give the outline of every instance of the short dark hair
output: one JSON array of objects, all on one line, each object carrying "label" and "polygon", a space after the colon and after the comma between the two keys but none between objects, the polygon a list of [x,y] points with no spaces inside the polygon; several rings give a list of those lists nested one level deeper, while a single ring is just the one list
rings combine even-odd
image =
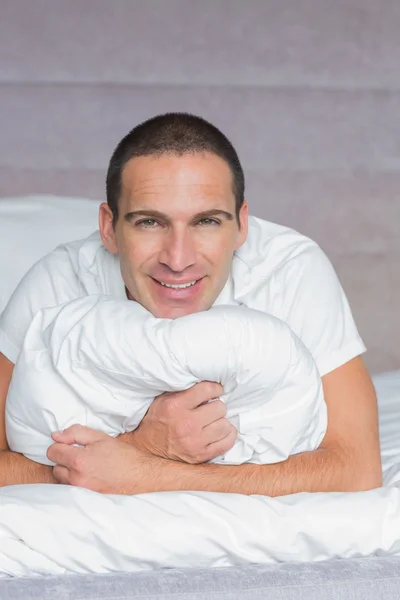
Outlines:
[{"label": "short dark hair", "polygon": [[185,113],[166,113],[147,120],[133,128],[119,143],[114,151],[109,164],[106,181],[106,188],[107,202],[112,212],[114,226],[118,218],[118,208],[122,187],[122,172],[127,162],[134,157],[145,156],[160,156],[169,154],[181,156],[186,153],[194,153],[211,152],[226,161],[232,173],[232,185],[235,198],[235,207],[236,217],[239,224],[239,213],[244,200],[244,192],[245,184],[243,170],[235,149],[226,136],[216,127],[201,117]]}]

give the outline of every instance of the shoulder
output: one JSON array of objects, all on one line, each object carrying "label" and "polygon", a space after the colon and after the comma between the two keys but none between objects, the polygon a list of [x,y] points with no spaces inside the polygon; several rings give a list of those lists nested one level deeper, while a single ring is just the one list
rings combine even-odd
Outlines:
[{"label": "shoulder", "polygon": [[72,269],[78,272],[80,268],[84,265],[88,268],[93,262],[96,255],[100,250],[102,246],[99,232],[96,231],[86,238],[65,243],[58,246],[51,252],[47,254],[35,264],[44,266],[50,269],[61,264],[67,265]]},{"label": "shoulder", "polygon": [[332,264],[318,244],[309,238],[291,229],[251,217],[248,239],[236,254],[232,269],[235,293],[235,298],[238,302],[255,309],[267,312],[286,322],[312,353],[322,375],[366,350],[358,333],[348,301]]},{"label": "shoulder", "polygon": [[315,268],[326,272],[326,275],[332,274],[333,268],[328,258],[318,244],[310,238],[290,228],[255,217],[249,217],[249,230],[247,240],[235,253],[233,269],[235,279],[235,272],[248,281],[249,292],[253,291],[260,285],[264,286],[273,280],[287,279],[286,284],[290,287],[295,286],[298,280],[313,274]]},{"label": "shoulder", "polygon": [[114,264],[114,259],[103,246],[98,230],[87,238],[63,244],[59,246],[36,263],[22,280],[20,285],[26,285],[30,282],[35,283],[39,280],[52,282],[52,289],[58,304],[88,294],[108,293],[104,273]]},{"label": "shoulder", "polygon": [[[68,302],[89,294],[104,294],[109,293],[108,287],[110,279],[109,271],[107,267],[109,259],[102,245],[98,232],[88,238],[61,245],[38,261],[22,279],[14,291],[0,318],[0,350],[14,363],[27,329],[36,313],[43,308],[55,306]],[[113,274],[116,269],[110,269]]]}]

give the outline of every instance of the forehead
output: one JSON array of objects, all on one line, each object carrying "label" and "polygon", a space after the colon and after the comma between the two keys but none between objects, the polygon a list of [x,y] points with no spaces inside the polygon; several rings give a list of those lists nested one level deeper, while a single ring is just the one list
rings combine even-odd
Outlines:
[{"label": "forehead", "polygon": [[232,180],[232,175],[228,164],[221,157],[208,153],[185,154],[181,156],[174,155],[148,156],[142,156],[131,159],[124,167],[122,177],[122,196],[131,199],[144,199],[161,195],[165,197],[171,195],[175,197],[181,194],[187,197],[209,196],[221,198],[233,197]]}]

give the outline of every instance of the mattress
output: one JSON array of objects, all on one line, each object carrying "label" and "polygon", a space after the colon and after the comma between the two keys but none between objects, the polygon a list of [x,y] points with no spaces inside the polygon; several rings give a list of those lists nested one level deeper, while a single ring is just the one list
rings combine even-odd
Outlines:
[{"label": "mattress", "polygon": [[[164,598],[187,600],[213,599],[217,600],[256,599],[308,600],[343,599],[361,600],[398,599],[400,595],[400,557],[366,557],[313,563],[265,565],[254,565],[208,569],[170,569],[156,570],[152,572],[50,576],[45,577],[7,578],[0,580],[0,600],[20,600],[28,598],[40,598],[44,600],[52,598],[69,599],[126,599],[130,598],[152,600]],[[400,371],[380,375],[374,378],[379,400],[382,456],[387,469],[398,461],[398,423],[400,419]]]},{"label": "mattress", "polygon": [[176,569],[148,573],[101,575],[73,575],[40,578],[28,578],[0,581],[0,600],[128,600],[229,600],[397,600],[400,596],[400,559],[363,558],[348,560],[334,560],[321,563],[308,563],[297,565],[285,564],[274,566],[250,565],[246,567],[180,570]]}]

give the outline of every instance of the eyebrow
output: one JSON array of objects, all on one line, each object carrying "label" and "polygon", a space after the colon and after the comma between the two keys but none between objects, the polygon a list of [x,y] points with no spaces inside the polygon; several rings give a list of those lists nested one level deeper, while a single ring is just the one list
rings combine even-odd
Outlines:
[{"label": "eyebrow", "polygon": [[[124,221],[131,221],[140,216],[152,217],[164,220],[169,222],[170,218],[165,214],[161,212],[154,210],[139,210],[127,213],[124,217]],[[192,221],[207,218],[214,216],[221,216],[230,221],[234,220],[234,215],[230,212],[219,209],[210,209],[212,210],[203,211],[197,214],[192,217]]]}]

